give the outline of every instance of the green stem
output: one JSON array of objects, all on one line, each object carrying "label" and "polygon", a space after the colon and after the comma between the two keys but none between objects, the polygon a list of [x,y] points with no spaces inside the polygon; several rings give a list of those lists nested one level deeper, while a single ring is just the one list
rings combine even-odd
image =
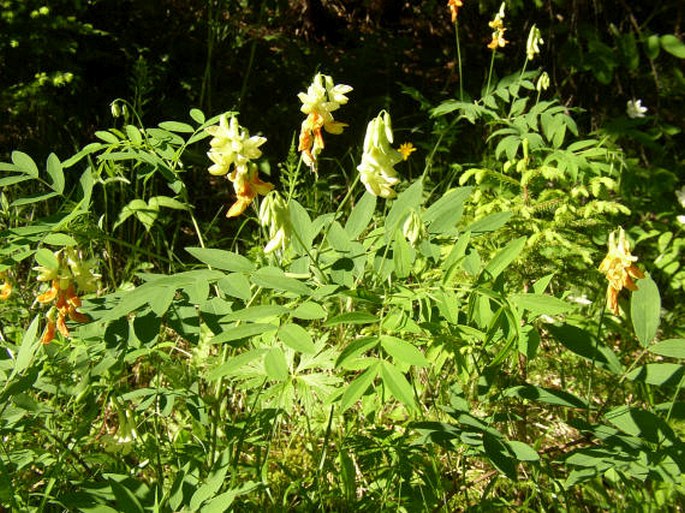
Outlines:
[{"label": "green stem", "polygon": [[[245,72],[238,100],[238,111],[244,100],[247,89],[250,76],[253,68],[257,43],[256,37],[252,42],[250,49],[246,73]],[[264,17],[266,2],[262,2],[261,5],[258,20],[258,26],[262,23]]]},{"label": "green stem", "polygon": [[488,78],[484,96],[485,96],[489,95],[491,82],[495,59],[496,51],[492,49],[492,53],[491,60],[488,74]]},{"label": "green stem", "polygon": [[214,46],[216,33],[214,27],[215,25],[213,3],[214,5],[214,0],[208,0],[207,3],[208,8],[207,21],[208,25],[207,32],[207,55],[201,87],[199,104],[211,111],[211,74]]},{"label": "green stem", "polygon": [[442,140],[445,136],[454,126],[460,119],[460,116],[451,121],[445,129],[441,132],[439,137],[432,149],[430,153],[426,159],[426,164],[422,174],[419,180],[423,180],[427,175],[432,166],[434,156],[440,146]]},{"label": "green stem", "polygon": [[455,22],[455,36],[457,56],[458,66],[459,93],[460,101],[463,101],[464,97],[463,90],[463,83],[462,60],[460,48],[459,31],[459,24],[458,19]]}]

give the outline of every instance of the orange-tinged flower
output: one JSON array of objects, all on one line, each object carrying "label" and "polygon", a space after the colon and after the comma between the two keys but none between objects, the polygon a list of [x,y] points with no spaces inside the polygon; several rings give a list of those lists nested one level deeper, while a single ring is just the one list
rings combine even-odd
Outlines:
[{"label": "orange-tinged flower", "polygon": [[450,10],[452,23],[453,22],[454,24],[457,20],[458,14],[458,9],[463,6],[463,4],[462,0],[448,0],[448,4],[447,5]]},{"label": "orange-tinged flower", "polygon": [[59,290],[59,280],[53,280],[50,289],[42,294],[38,295],[36,299],[39,303],[44,304],[54,301],[58,294]]},{"label": "orange-tinged flower", "polygon": [[232,205],[227,213],[226,217],[235,217],[241,215],[252,202],[257,195],[266,195],[275,187],[271,183],[262,181],[259,177],[255,167],[245,172],[234,171],[229,177],[233,183],[234,188],[237,198],[236,202]]},{"label": "orange-tinged flower", "polygon": [[54,339],[56,328],[56,324],[54,320],[49,319],[45,329],[42,335],[41,340],[42,344],[46,345],[50,343]]},{"label": "orange-tinged flower", "polygon": [[488,44],[488,48],[494,51],[499,47],[503,47],[509,42],[504,39],[505,28],[503,22],[505,15],[504,8],[505,10],[505,2],[503,2],[500,7],[499,11],[496,15],[493,21],[489,22],[489,26],[493,29],[491,42]]},{"label": "orange-tinged flower", "polygon": [[56,325],[58,330],[65,338],[69,338],[70,334],[68,327],[66,325],[66,320],[65,316],[60,313],[58,316]]},{"label": "orange-tinged flower", "polygon": [[317,157],[324,147],[324,143],[322,129],[331,134],[340,134],[347,125],[334,120],[332,113],[348,102],[347,93],[351,91],[352,87],[342,84],[335,85],[331,76],[318,73],[306,92],[299,93],[298,97],[302,103],[301,111],[307,115],[301,126],[299,138],[298,151],[302,152],[303,161],[316,173]]},{"label": "orange-tinged flower", "polygon": [[644,278],[644,274],[633,264],[638,258],[631,255],[629,243],[626,239],[624,231],[620,226],[618,231],[618,238],[615,231],[609,235],[608,252],[606,256],[600,265],[599,270],[606,275],[609,284],[607,290],[607,306],[615,315],[619,315],[618,296],[619,292],[624,288],[634,292],[638,288],[632,279],[637,278],[637,279]]},{"label": "orange-tinged flower", "polygon": [[53,303],[47,314],[47,323],[41,339],[42,344],[49,344],[54,338],[57,330],[65,337],[69,337],[70,333],[66,323],[67,319],[77,322],[84,323],[90,320],[88,316],[76,310],[81,306],[81,300],[76,291],[76,286],[82,284],[85,290],[93,289],[96,285],[97,275],[93,271],[90,263],[83,261],[80,254],[73,248],[67,248],[54,253],[54,265],[49,269],[42,267],[37,268],[40,272],[37,281],[47,281],[47,277],[51,278],[50,288],[37,296],[36,301],[42,304]]}]

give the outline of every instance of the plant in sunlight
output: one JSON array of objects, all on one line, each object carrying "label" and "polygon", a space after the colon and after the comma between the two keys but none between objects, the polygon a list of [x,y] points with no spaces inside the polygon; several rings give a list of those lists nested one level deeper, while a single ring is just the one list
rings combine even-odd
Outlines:
[{"label": "plant in sunlight", "polygon": [[[573,104],[551,96],[549,74],[525,66],[540,55],[544,35],[530,19],[528,36],[505,31],[505,2],[489,24],[493,36],[486,50],[477,26],[468,28],[478,52],[491,60],[486,83],[463,83],[458,24],[467,19],[462,0],[442,0],[442,22],[450,13],[456,38],[459,80],[443,100],[420,99],[429,121],[405,115],[395,98],[368,95],[348,124],[336,119],[352,88],[320,72],[298,97],[305,119],[294,133],[252,135],[235,112],[190,110],[188,122],[166,120],[147,128],[136,105],[120,98],[110,103],[117,127],[94,132],[96,140],[63,161],[51,153],[42,169],[25,152],[12,151],[11,162],[0,162],[0,403],[0,511],[107,512],[457,511],[523,510],[538,511],[605,509],[632,493],[629,508],[659,498],[654,508],[666,511],[684,497],[685,441],[682,430],[685,341],[682,325],[666,317],[677,310],[674,282],[682,273],[684,187],[679,181],[667,184],[668,209],[630,210],[621,194],[632,169],[625,149],[601,132],[584,133]],[[323,159],[324,138],[347,130],[356,142],[340,160]],[[500,77],[493,65],[509,65],[507,33],[523,66]],[[224,176],[236,196],[225,214],[236,221],[222,222]],[[660,116],[627,119],[620,102],[620,119],[638,127]],[[240,97],[245,102],[257,96],[246,76]],[[265,154],[284,140],[290,146],[279,156]],[[209,1],[210,19],[220,21],[224,12]],[[322,161],[336,169],[319,177]],[[252,14],[279,12],[266,4]],[[265,112],[248,106],[239,117]],[[640,249],[640,267],[628,241]]]},{"label": "plant in sunlight", "polygon": [[403,155],[408,154],[406,147],[403,153],[391,147],[393,140],[393,135],[390,114],[383,110],[378,116],[369,122],[364,141],[361,163],[357,166],[361,181],[371,195],[387,198],[392,198],[397,195],[392,188],[400,181],[393,166],[405,159]]},{"label": "plant in sunlight", "polygon": [[260,207],[259,218],[261,225],[267,229],[270,239],[264,249],[267,254],[277,250],[285,251],[289,243],[291,235],[290,214],[289,208],[282,196],[276,191],[271,191],[264,199]]},{"label": "plant in sunlight", "polygon": [[298,149],[301,153],[304,161],[313,171],[317,173],[317,159],[324,147],[323,130],[331,134],[340,134],[347,125],[334,119],[332,113],[348,102],[346,94],[353,90],[351,86],[342,84],[334,84],[332,77],[317,73],[307,91],[299,93],[298,97],[302,103],[301,111],[308,116],[302,123],[300,132]]},{"label": "plant in sunlight", "polygon": [[618,230],[610,233],[608,244],[608,252],[604,259],[599,266],[599,270],[604,273],[609,283],[607,290],[607,306],[615,315],[619,315],[618,295],[624,287],[630,291],[635,291],[639,289],[632,279],[639,278],[644,278],[644,273],[633,264],[638,260],[636,256],[631,255],[629,242],[626,238],[623,228],[619,226]]},{"label": "plant in sunlight", "polygon": [[207,154],[214,164],[209,169],[210,174],[217,176],[227,176],[228,180],[232,182],[237,198],[235,203],[229,209],[225,217],[235,217],[241,215],[252,202],[257,195],[265,195],[273,188],[272,184],[262,181],[259,177],[257,168],[252,161],[259,158],[262,153],[259,147],[266,142],[266,138],[258,136],[250,136],[248,130],[240,126],[236,117],[232,115],[229,121],[227,115],[222,115],[218,126],[210,126],[205,129],[207,133],[213,136],[210,142],[211,149]]},{"label": "plant in sunlight", "polygon": [[35,297],[38,303],[51,305],[46,315],[47,321],[46,327],[41,338],[42,344],[49,344],[54,338],[57,329],[65,338],[69,337],[70,333],[66,323],[67,319],[80,323],[89,322],[89,317],[77,310],[81,305],[81,299],[77,293],[89,293],[97,290],[99,276],[95,272],[93,262],[84,260],[82,254],[73,247],[68,247],[53,253],[48,250],[36,252],[36,260],[40,265],[34,269],[38,272],[37,281],[49,283],[49,288]]}]

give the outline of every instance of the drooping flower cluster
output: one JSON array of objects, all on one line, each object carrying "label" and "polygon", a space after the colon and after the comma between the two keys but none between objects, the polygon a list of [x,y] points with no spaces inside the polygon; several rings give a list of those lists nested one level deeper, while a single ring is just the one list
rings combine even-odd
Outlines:
[{"label": "drooping flower cluster", "polygon": [[260,157],[262,153],[259,147],[266,142],[266,138],[258,136],[250,136],[248,130],[240,126],[236,117],[232,116],[229,121],[227,115],[222,115],[218,124],[205,129],[213,137],[210,143],[210,150],[207,155],[214,164],[209,169],[210,174],[217,176],[226,176],[233,183],[233,187],[237,197],[235,202],[227,212],[227,217],[233,217],[241,215],[258,194],[265,195],[272,189],[273,185],[260,179],[254,160]]},{"label": "drooping flower cluster", "polygon": [[612,232],[609,237],[608,248],[608,252],[606,256],[599,266],[599,270],[606,275],[609,284],[607,290],[607,306],[615,315],[619,315],[618,295],[623,288],[633,291],[637,290],[637,286],[632,279],[637,278],[644,278],[644,274],[633,263],[637,261],[637,257],[631,255],[629,243],[627,240],[623,229],[620,226],[616,232]]},{"label": "drooping flower cluster", "polygon": [[462,0],[448,0],[448,1],[447,5],[450,11],[452,23],[456,23],[458,16],[458,9],[463,6],[463,4]]},{"label": "drooping flower cluster", "polygon": [[335,85],[331,76],[317,73],[307,91],[299,93],[298,97],[302,103],[301,111],[307,115],[306,119],[302,122],[299,140],[298,151],[302,152],[302,159],[315,173],[317,169],[317,158],[324,147],[324,143],[322,129],[331,134],[340,134],[347,125],[334,119],[332,113],[348,102],[348,98],[344,96],[352,90],[351,86],[341,84]]},{"label": "drooping flower cluster", "polygon": [[488,44],[488,48],[495,51],[500,47],[503,47],[509,42],[504,39],[504,34],[506,30],[503,23],[503,20],[505,16],[505,2],[502,2],[500,8],[493,21],[489,22],[489,26],[493,29],[491,42]]},{"label": "drooping flower cluster", "polygon": [[384,198],[394,198],[396,194],[392,187],[400,181],[393,166],[403,160],[402,154],[391,146],[393,139],[391,120],[388,112],[382,111],[378,116],[369,122],[364,140],[362,160],[357,168],[360,173],[360,178],[369,193]]},{"label": "drooping flower cluster", "polygon": [[527,60],[533,60],[536,55],[540,53],[539,45],[545,43],[541,36],[541,32],[539,28],[534,24],[531,28],[528,36],[526,48]]},{"label": "drooping flower cluster", "polygon": [[549,88],[550,84],[550,78],[547,72],[545,70],[539,77],[536,83],[536,89],[539,93],[540,92],[544,90],[546,91]]},{"label": "drooping flower cluster", "polygon": [[92,292],[96,290],[99,276],[95,273],[92,262],[85,261],[77,250],[72,246],[53,253],[51,261],[35,268],[39,273],[37,279],[40,282],[50,283],[48,290],[38,295],[36,299],[41,304],[53,304],[46,314],[47,324],[41,339],[43,344],[49,344],[54,338],[55,332],[59,331],[64,337],[69,337],[70,333],[66,323],[67,319],[76,322],[84,323],[89,321],[89,317],[77,310],[81,305],[81,300],[77,293],[77,289],[82,293]]},{"label": "drooping flower cluster", "polygon": [[291,232],[290,210],[288,205],[283,198],[276,190],[267,195],[260,207],[259,218],[261,225],[268,229],[270,240],[264,248],[264,252],[268,254],[278,249],[284,251],[290,240]]}]

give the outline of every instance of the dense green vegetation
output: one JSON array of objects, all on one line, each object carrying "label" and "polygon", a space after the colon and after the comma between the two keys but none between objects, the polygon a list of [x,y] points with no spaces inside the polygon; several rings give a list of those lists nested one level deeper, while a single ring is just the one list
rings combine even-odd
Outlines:
[{"label": "dense green vegetation", "polygon": [[128,2],[107,0],[0,0],[0,236],[0,511],[80,512],[365,511],[679,511],[685,502],[684,304],[685,190],[682,125],[685,89],[681,2],[590,2],[550,1],[214,0]]}]

